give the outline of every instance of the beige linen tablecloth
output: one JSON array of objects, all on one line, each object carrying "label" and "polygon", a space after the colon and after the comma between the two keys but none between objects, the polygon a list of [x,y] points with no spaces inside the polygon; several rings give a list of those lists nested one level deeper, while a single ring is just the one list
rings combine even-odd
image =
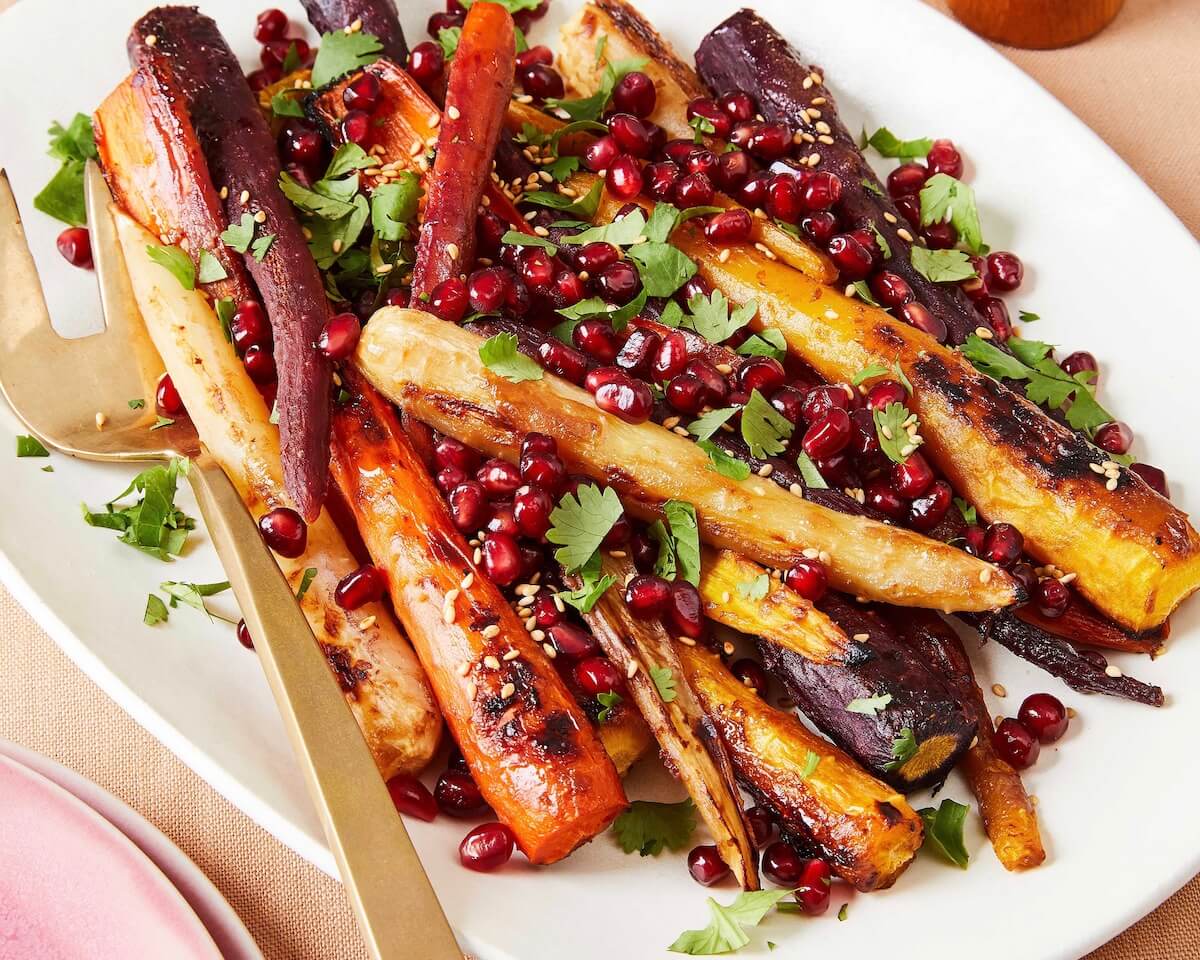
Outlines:
[{"label": "beige linen tablecloth", "polygon": [[[356,960],[366,956],[339,886],[285,848],[224,800],[128,717],[66,659],[9,594],[0,589],[0,735],[64,762],[132,805],[167,834],[206,872],[241,916],[269,959]],[[1200,0],[1131,0],[1109,30],[1080,47],[1052,52],[1003,51],[1090,124],[1171,206],[1194,234],[1200,235],[1200,192],[1195,185],[1200,153]],[[1088,960],[1182,960],[1200,957],[1200,877],[1143,921],[1092,955]],[[1055,162],[1048,156],[1031,162]]]}]

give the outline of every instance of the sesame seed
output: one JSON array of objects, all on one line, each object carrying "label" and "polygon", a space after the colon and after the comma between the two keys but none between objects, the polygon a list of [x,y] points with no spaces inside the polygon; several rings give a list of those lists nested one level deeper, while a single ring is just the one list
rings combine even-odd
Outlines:
[{"label": "sesame seed", "polygon": [[723,652],[727,655],[732,655],[735,651],[736,648],[732,642],[726,641],[723,645]]},{"label": "sesame seed", "polygon": [[331,248],[334,253],[340,253],[343,247],[343,242],[341,238],[335,238],[331,245]]},{"label": "sesame seed", "polygon": [[680,417],[676,416],[666,418],[661,425],[667,429],[672,429],[680,423]]},{"label": "sesame seed", "polygon": [[362,620],[359,625],[360,629],[367,630],[374,626],[377,620],[376,615],[370,615]]},{"label": "sesame seed", "polygon": [[717,371],[723,375],[728,375],[733,372],[733,368],[731,364],[727,363],[721,363],[716,365]]},{"label": "sesame seed", "polygon": [[460,583],[460,589],[465,590],[469,589],[472,585],[474,581],[474,571],[468,572]]},{"label": "sesame seed", "polygon": [[[523,623],[524,628],[528,631],[533,632],[536,626],[536,617],[531,616],[524,620]],[[518,616],[528,611],[520,611],[518,607]]]},{"label": "sesame seed", "polygon": [[676,638],[678,642],[686,646],[692,647],[696,647],[696,641],[690,638],[682,636]]},{"label": "sesame seed", "polygon": [[483,658],[483,665],[489,669],[499,669],[500,665],[498,658],[493,655],[489,655]]},{"label": "sesame seed", "polygon": [[808,166],[817,166],[820,162],[821,159],[819,153],[813,152],[808,156],[807,160]]},{"label": "sesame seed", "polygon": [[1111,460],[1107,460],[1102,463],[1102,467],[1107,471],[1119,471],[1121,465]]},{"label": "sesame seed", "polygon": [[907,457],[913,453],[916,449],[917,444],[909,443],[901,448],[900,452],[902,457]]},{"label": "sesame seed", "polygon": [[723,263],[727,263],[731,256],[731,250],[728,248],[723,248],[718,255],[719,262]]},{"label": "sesame seed", "polygon": [[460,111],[455,106],[451,105],[446,110],[446,115],[452,120],[456,120],[460,119],[461,115]]},{"label": "sesame seed", "polygon": [[550,659],[554,659],[558,655],[552,644],[548,643],[543,643],[542,648],[545,653]]},{"label": "sesame seed", "polygon": [[828,565],[831,563],[831,556],[829,552],[823,550],[818,553],[818,558],[823,564]]},{"label": "sesame seed", "polygon": [[690,435],[687,429],[681,426],[677,426],[672,430],[675,434],[686,437]]},{"label": "sesame seed", "polygon": [[823,105],[827,102],[826,98],[822,97],[816,97],[812,99],[811,103],[818,106]]},{"label": "sesame seed", "polygon": [[1105,669],[1106,675],[1112,678],[1118,678],[1123,676],[1121,669],[1115,665],[1109,664]]},{"label": "sesame seed", "polygon": [[508,682],[503,685],[500,691],[500,697],[503,699],[510,699],[515,693],[516,689],[514,683]]},{"label": "sesame seed", "polygon": [[807,559],[818,559],[820,552],[817,548],[807,548],[802,551],[802,556]]},{"label": "sesame seed", "polygon": [[250,197],[250,194],[248,190],[243,190],[239,197],[239,202],[243,205],[247,203]]},{"label": "sesame seed", "polygon": [[561,613],[565,612],[565,604],[560,595],[556,593],[553,597],[554,604],[558,612]]},{"label": "sesame seed", "polygon": [[457,668],[457,672],[460,677],[466,677],[471,670],[471,665],[469,661],[462,661]]},{"label": "sesame seed", "polygon": [[981,584],[986,584],[990,582],[992,578],[992,570],[990,567],[986,567],[979,572],[978,579]]},{"label": "sesame seed", "polygon": [[998,697],[1005,697],[1007,694],[1006,688],[1000,683],[994,683],[991,688],[994,695]]},{"label": "sesame seed", "polygon": [[815,128],[819,133],[828,135],[831,131],[829,124],[822,120],[815,123]]},{"label": "sesame seed", "polygon": [[993,333],[988,327],[980,326],[974,330],[975,335],[981,339],[988,340],[993,339]]},{"label": "sesame seed", "polygon": [[457,259],[460,254],[460,250],[457,244],[452,242],[447,244],[445,249],[447,254],[453,259]]},{"label": "sesame seed", "polygon": [[227,199],[229,194],[229,190],[227,186],[222,186],[219,192],[220,199]]},{"label": "sesame seed", "polygon": [[886,439],[890,440],[894,439],[893,433],[889,426],[883,425],[880,429]]},{"label": "sesame seed", "polygon": [[511,649],[503,655],[502,659],[507,662],[517,659],[520,655],[519,651],[515,649]]},{"label": "sesame seed", "polygon": [[1077,572],[1070,572],[1058,578],[1060,582],[1064,584],[1064,585],[1069,584],[1077,578]]},{"label": "sesame seed", "polygon": [[913,242],[913,236],[906,228],[900,227],[896,232],[899,237],[909,243]]},{"label": "sesame seed", "polygon": [[831,145],[835,142],[833,137],[825,134],[823,134],[817,137],[817,141],[823,144]]},{"label": "sesame seed", "polygon": [[635,660],[630,660],[627,666],[626,671],[627,679],[632,679],[639,669],[639,663]]},{"label": "sesame seed", "polygon": [[546,635],[545,631],[538,629],[531,630],[531,638],[536,642],[541,642],[545,639]]},{"label": "sesame seed", "polygon": [[853,635],[852,639],[859,642],[867,642],[870,638],[868,633],[857,633]]},{"label": "sesame seed", "polygon": [[1106,481],[1105,487],[1109,491],[1113,491],[1117,488],[1118,484],[1118,478],[1111,478]]},{"label": "sesame seed", "polygon": [[379,176],[383,172],[381,167],[376,166],[372,166],[365,169],[364,173],[368,176]]},{"label": "sesame seed", "polygon": [[107,415],[102,412],[97,412],[95,415],[95,422],[97,430],[102,430],[107,422],[108,418]]},{"label": "sesame seed", "polygon": [[145,37],[145,41],[146,45],[152,47],[157,44],[157,36],[153,34],[150,34]]},{"label": "sesame seed", "polygon": [[757,476],[765,478],[769,477],[773,471],[773,465],[769,463],[765,463],[757,472]]},{"label": "sesame seed", "polygon": [[518,606],[522,607],[526,607],[530,606],[535,602],[536,598],[533,596],[525,596],[518,602]]},{"label": "sesame seed", "polygon": [[1103,475],[1105,472],[1104,468],[1100,465],[1095,463],[1089,463],[1088,465],[1091,470],[1096,473]]},{"label": "sesame seed", "polygon": [[482,637],[486,639],[490,639],[499,635],[501,631],[498,625],[493,624],[484,628],[484,629],[481,633]]},{"label": "sesame seed", "polygon": [[883,215],[885,220],[889,223],[895,224],[898,221],[895,215],[887,211],[885,211]]},{"label": "sesame seed", "polygon": [[831,320],[836,320],[839,316],[837,312],[832,309],[827,309],[824,314],[825,318]]},{"label": "sesame seed", "polygon": [[813,85],[813,81],[810,75],[809,77],[806,77],[802,83],[802,89],[810,89]]},{"label": "sesame seed", "polygon": [[792,483],[789,488],[789,492],[798,497],[803,497],[804,489],[799,483]]},{"label": "sesame seed", "polygon": [[1074,719],[1077,715],[1077,711],[1072,707],[1067,707],[1067,715],[1069,719]]},{"label": "sesame seed", "polygon": [[549,231],[546,227],[538,225],[534,227],[534,233],[541,237],[545,237],[549,236]]},{"label": "sesame seed", "polygon": [[478,565],[482,559],[482,552],[480,548],[476,547],[473,553],[473,562]]},{"label": "sesame seed", "polygon": [[520,597],[526,597],[533,596],[538,592],[538,588],[535,584],[524,583],[519,585],[514,591],[515,594]]}]

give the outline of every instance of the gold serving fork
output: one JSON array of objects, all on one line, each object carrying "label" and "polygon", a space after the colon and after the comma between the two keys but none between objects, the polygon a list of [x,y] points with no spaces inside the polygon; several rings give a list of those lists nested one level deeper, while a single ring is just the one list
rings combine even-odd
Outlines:
[{"label": "gold serving fork", "polygon": [[[102,333],[68,341],[54,332],[6,173],[0,172],[0,390],[18,416],[44,443],[72,456],[103,461],[191,460],[187,475],[254,642],[371,956],[380,960],[460,960],[463,956],[366,744],[292,592],[230,480],[200,442],[188,419],[155,430],[154,394],[163,366],[142,323],[118,243],[109,192],[97,165],[89,161],[86,174],[88,220],[106,327]],[[144,408],[132,409],[128,400],[146,397]],[[70,390],[47,389],[48,384],[70,384]]]}]

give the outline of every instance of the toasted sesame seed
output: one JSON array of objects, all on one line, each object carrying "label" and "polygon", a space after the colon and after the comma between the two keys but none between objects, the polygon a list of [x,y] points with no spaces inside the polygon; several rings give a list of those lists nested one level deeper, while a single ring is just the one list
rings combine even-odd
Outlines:
[{"label": "toasted sesame seed", "polygon": [[482,637],[486,639],[490,639],[499,635],[501,631],[498,625],[493,624],[484,628],[481,632]]},{"label": "toasted sesame seed", "polygon": [[825,97],[816,97],[812,99],[811,103],[818,106],[823,105],[827,102]]},{"label": "toasted sesame seed", "polygon": [[553,597],[553,601],[556,608],[559,613],[565,612],[565,604],[560,595],[556,593]]},{"label": "toasted sesame seed", "polygon": [[1069,719],[1074,719],[1077,715],[1077,711],[1072,707],[1067,707],[1067,715]]},{"label": "toasted sesame seed", "polygon": [[673,428],[673,432],[678,435],[686,437],[690,435],[687,429],[681,426],[676,426],[678,427]]},{"label": "toasted sesame seed", "polygon": [[852,639],[859,642],[863,642],[867,641],[871,638],[868,633],[857,633],[853,635]]},{"label": "toasted sesame seed", "polygon": [[630,660],[626,668],[626,675],[628,679],[632,679],[638,671],[639,667],[638,661],[634,660]]},{"label": "toasted sesame seed", "polygon": [[834,144],[834,138],[826,134],[823,134],[817,137],[817,141],[823,144],[830,145]]},{"label": "toasted sesame seed", "polygon": [[717,371],[723,375],[728,375],[733,372],[733,368],[731,364],[727,363],[720,363],[716,365]]},{"label": "toasted sesame seed", "polygon": [[722,645],[723,652],[727,655],[732,655],[735,651],[736,648],[732,642],[727,641]]},{"label": "toasted sesame seed", "polygon": [[452,120],[456,120],[460,119],[461,115],[460,111],[455,106],[451,105],[445,111],[447,116]]},{"label": "toasted sesame seed", "polygon": [[890,440],[894,439],[893,433],[889,426],[883,425],[880,429],[886,439]]},{"label": "toasted sesame seed", "polygon": [[243,206],[248,202],[250,198],[250,194],[248,190],[243,190],[239,196],[239,201]]},{"label": "toasted sesame seed", "polygon": [[1105,472],[1104,468],[1099,464],[1092,462],[1088,464],[1089,468],[1094,472],[1098,474],[1103,475]]},{"label": "toasted sesame seed", "polygon": [[807,158],[807,162],[809,166],[815,166],[819,165],[821,158],[819,154],[813,151]]},{"label": "toasted sesame seed", "polygon": [[469,589],[472,585],[474,581],[474,573],[473,571],[466,574],[460,583],[460,589],[465,590]]},{"label": "toasted sesame seed", "polygon": [[334,253],[338,253],[342,250],[343,246],[343,242],[341,238],[335,238],[331,245],[331,248]]},{"label": "toasted sesame seed", "polygon": [[893,214],[887,211],[886,210],[883,214],[884,219],[889,223],[895,224],[897,222],[897,217]]},{"label": "toasted sesame seed", "polygon": [[152,47],[157,44],[157,36],[153,34],[150,34],[145,37],[145,41],[146,45]]},{"label": "toasted sesame seed", "polygon": [[696,646],[696,641],[693,639],[684,636],[680,636],[676,638],[678,642],[686,646],[692,647]]},{"label": "toasted sesame seed", "polygon": [[917,444],[909,443],[902,447],[900,451],[901,456],[907,457],[913,453],[916,449]]},{"label": "toasted sesame seed", "polygon": [[796,496],[803,497],[804,489],[799,483],[792,483],[789,488],[789,492]]},{"label": "toasted sesame seed", "polygon": [[1070,572],[1058,578],[1060,582],[1064,584],[1064,585],[1069,584],[1077,578],[1077,572]]},{"label": "toasted sesame seed", "polygon": [[818,558],[823,564],[828,565],[831,563],[831,554],[827,551],[822,550],[818,554]]},{"label": "toasted sesame seed", "polygon": [[97,430],[102,430],[107,422],[108,418],[107,415],[102,412],[97,412],[95,415],[95,422]]},{"label": "toasted sesame seed", "polygon": [[680,423],[680,417],[676,416],[672,416],[667,418],[663,421],[662,426],[667,429],[672,429]]},{"label": "toasted sesame seed", "polygon": [[1105,669],[1106,675],[1113,678],[1118,678],[1124,675],[1120,668],[1113,664],[1109,664]]},{"label": "toasted sesame seed", "polygon": [[479,564],[482,559],[482,552],[480,548],[476,547],[473,553],[472,559],[475,564]]},{"label": "toasted sesame seed", "polygon": [[500,691],[500,697],[503,699],[509,699],[515,694],[516,688],[514,684],[510,682],[503,685]]},{"label": "toasted sesame seed", "polygon": [[522,607],[526,607],[530,606],[535,602],[536,598],[533,596],[527,596],[518,601],[518,606]]},{"label": "toasted sesame seed", "polygon": [[446,605],[443,609],[443,621],[448,625],[454,623],[456,616],[456,612],[452,606]]},{"label": "toasted sesame seed", "polygon": [[990,567],[986,567],[979,572],[978,579],[981,584],[986,584],[990,582],[992,578],[992,570]]},{"label": "toasted sesame seed", "polygon": [[831,129],[828,123],[822,120],[815,123],[815,129],[821,134],[825,134],[827,135],[831,133]]},{"label": "toasted sesame seed", "polygon": [[546,635],[545,631],[538,629],[531,630],[531,638],[536,642],[541,642],[545,639]]},{"label": "toasted sesame seed", "polygon": [[998,697],[1005,697],[1007,694],[1006,688],[1000,683],[994,683],[991,688],[994,695]]},{"label": "toasted sesame seed", "polygon": [[542,648],[548,658],[553,659],[557,657],[557,652],[552,644],[548,643],[543,643]]},{"label": "toasted sesame seed", "polygon": [[[523,620],[523,625],[526,630],[531,632],[535,629],[537,621],[535,616],[530,616]],[[524,611],[519,608],[514,608],[517,612],[519,617],[520,616],[529,611]]]},{"label": "toasted sesame seed", "polygon": [[1118,484],[1118,478],[1109,478],[1106,482],[1105,486],[1108,491],[1113,491],[1117,488]]},{"label": "toasted sesame seed", "polygon": [[806,77],[802,83],[802,89],[806,90],[811,88],[813,85],[813,81],[810,75],[809,77]]},{"label": "toasted sesame seed", "polygon": [[549,236],[549,230],[545,227],[540,225],[534,226],[534,232],[537,236],[541,237],[545,237]]},{"label": "toasted sesame seed", "polygon": [[520,655],[519,651],[515,649],[510,649],[503,655],[502,659],[507,662],[517,659]]},{"label": "toasted sesame seed", "polygon": [[913,235],[905,228],[902,227],[897,229],[897,235],[902,239],[909,243],[913,242]]},{"label": "toasted sesame seed", "polygon": [[367,630],[374,626],[377,620],[376,615],[370,615],[362,620],[359,624],[359,629]]},{"label": "toasted sesame seed", "polygon": [[773,471],[773,465],[769,463],[766,463],[758,469],[757,474],[760,477],[766,478],[770,476]]},{"label": "toasted sesame seed", "polygon": [[500,665],[500,662],[496,656],[492,655],[484,656],[483,665],[489,669],[499,669]]},{"label": "toasted sesame seed", "polygon": [[802,556],[807,559],[817,559],[821,552],[815,548],[805,548],[802,552]]}]

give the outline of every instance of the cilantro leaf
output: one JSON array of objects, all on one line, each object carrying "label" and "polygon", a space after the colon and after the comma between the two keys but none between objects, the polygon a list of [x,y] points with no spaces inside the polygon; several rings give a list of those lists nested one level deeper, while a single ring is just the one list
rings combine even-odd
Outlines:
[{"label": "cilantro leaf", "polygon": [[877,244],[884,258],[891,258],[892,252],[889,244],[886,238],[877,227],[874,222],[870,222],[869,226],[873,233]]},{"label": "cilantro leaf", "polygon": [[982,240],[978,210],[973,189],[963,182],[943,173],[937,173],[929,178],[920,192],[921,222],[924,227],[936,222],[949,221],[957,230],[960,240],[974,253],[979,254],[987,252]]},{"label": "cilantro leaf", "polygon": [[649,296],[667,297],[672,295],[696,274],[698,268],[695,262],[680,250],[668,243],[653,241],[629,247],[628,256],[637,266],[642,282],[643,291]]},{"label": "cilantro leaf", "polygon": [[659,551],[654,570],[655,574],[668,580],[674,580],[676,573],[676,558],[674,541],[662,520],[656,520],[648,527],[648,532],[652,540],[658,543]]},{"label": "cilantro leaf", "polygon": [[34,457],[49,457],[50,453],[37,437],[30,435],[18,435],[16,438],[16,455],[19,458]]},{"label": "cilantro leaf", "polygon": [[306,227],[311,235],[308,246],[320,269],[328,270],[346,254],[357,240],[370,216],[370,205],[363,195],[356,195],[351,206],[351,212],[345,216],[335,220],[324,219],[319,217],[306,222]]},{"label": "cilantro leaf", "polygon": [[409,171],[403,171],[398,180],[375,187],[370,200],[372,229],[383,241],[398,242],[409,237],[408,225],[415,220],[422,191],[417,177]]},{"label": "cilantro leaf", "polygon": [[643,211],[639,208],[610,223],[594,226],[576,235],[563,238],[563,243],[567,245],[581,245],[601,241],[622,247],[627,247],[636,242],[643,235],[647,225],[647,221]]},{"label": "cilantro leaf", "polygon": [[153,626],[168,620],[169,616],[168,608],[161,598],[151,592],[148,596],[146,605],[143,616],[143,623],[148,626]]},{"label": "cilantro leaf", "polygon": [[814,489],[829,489],[829,486],[812,460],[802,449],[798,454],[796,462],[806,487]]},{"label": "cilantro leaf", "polygon": [[953,501],[955,505],[959,510],[964,520],[968,524],[976,524],[978,521],[976,508],[963,498],[955,497]]},{"label": "cilantro leaf", "polygon": [[912,729],[907,727],[902,729],[894,741],[892,751],[893,759],[882,766],[885,771],[891,772],[899,769],[913,757],[917,751],[918,746]]},{"label": "cilantro leaf", "polygon": [[1005,352],[974,334],[970,334],[959,349],[963,354],[981,372],[998,379],[1026,379],[1029,369],[1016,357]]},{"label": "cilantro leaf", "polygon": [[763,330],[758,334],[752,334],[737,348],[736,353],[743,356],[769,356],[782,362],[786,357],[787,345],[783,333],[776,328],[768,328]]},{"label": "cilantro leaf", "polygon": [[697,446],[709,456],[710,463],[708,468],[720,475],[739,482],[746,480],[752,474],[749,465],[729,454],[710,440],[704,439],[697,441]]},{"label": "cilantro leaf", "polygon": [[255,222],[252,215],[248,213],[243,213],[239,225],[232,224],[220,234],[220,239],[225,245],[239,253],[244,254],[250,249],[250,245],[253,239],[255,228]]},{"label": "cilantro leaf", "polygon": [[593,317],[601,317],[609,321],[617,333],[623,331],[630,320],[637,316],[645,305],[647,300],[647,294],[644,288],[634,299],[627,304],[616,309],[598,297],[593,297],[555,311],[566,318],[566,322],[557,325],[551,330],[551,334],[566,343],[571,344],[573,331],[581,320]]},{"label": "cilantro leaf", "polygon": [[858,386],[868,380],[885,376],[890,372],[888,368],[880,364],[871,364],[856,373],[851,381],[851,385]]},{"label": "cilantro leaf", "polygon": [[911,452],[908,448],[918,445],[917,441],[909,434],[904,425],[914,414],[902,403],[892,403],[883,409],[876,408],[873,412],[873,416],[881,449],[893,462],[904,463]]},{"label": "cilantro leaf", "polygon": [[966,848],[963,835],[965,818],[970,807],[945,797],[937,809],[931,808],[923,808],[918,811],[925,825],[925,844],[938,852],[952,863],[963,869],[968,868],[969,854]]},{"label": "cilantro leaf", "polygon": [[706,898],[711,920],[704,929],[686,931],[667,949],[672,952],[690,955],[707,956],[734,952],[749,943],[750,939],[743,928],[757,926],[770,909],[794,892],[788,889],[741,892],[728,907],[718,903],[712,898]]},{"label": "cilantro leaf", "polygon": [[323,35],[312,68],[311,80],[314,88],[320,88],[348,73],[375,62],[383,53],[382,43],[374,35],[360,31],[349,33],[338,30]]},{"label": "cilantro leaf", "polygon": [[544,372],[541,366],[517,350],[517,335],[509,333],[500,333],[484,341],[479,348],[479,356],[486,368],[514,384],[530,380],[542,380]]},{"label": "cilantro leaf", "polygon": [[697,294],[688,301],[689,314],[683,318],[682,325],[685,329],[691,329],[713,343],[722,343],[743,327],[747,325],[757,312],[758,304],[753,300],[731,311],[728,301],[720,290],[714,290],[707,299],[703,294]]},{"label": "cilantro leaf", "polygon": [[276,92],[271,99],[271,106],[272,114],[276,117],[296,117],[303,118],[305,114],[300,99],[292,94],[298,92],[305,95],[308,91],[287,89]]},{"label": "cilantro leaf", "polygon": [[265,234],[256,239],[251,246],[251,253],[256,261],[261,263],[270,249],[275,239],[275,234]]},{"label": "cilantro leaf", "polygon": [[630,58],[622,60],[608,62],[604,68],[598,90],[589,97],[573,100],[554,98],[546,100],[546,106],[552,110],[560,110],[573,120],[598,120],[607,106],[613,91],[622,78],[627,74],[641,69],[650,62],[645,58]]},{"label": "cilantro leaf", "polygon": [[596,215],[603,191],[603,182],[598,180],[583,198],[572,198],[558,192],[544,191],[535,191],[525,194],[523,201],[557,210],[583,220],[590,220]]},{"label": "cilantro leaf", "polygon": [[731,407],[716,409],[704,414],[688,425],[688,431],[700,440],[707,440],[741,408],[732,405]]},{"label": "cilantro leaf", "polygon": [[805,761],[799,772],[801,778],[807,780],[815,771],[819,765],[821,757],[815,752],[809,749],[806,753]]},{"label": "cilantro leaf", "polygon": [[201,250],[199,258],[199,269],[196,276],[196,280],[201,283],[210,283],[225,279],[229,276],[220,261],[209,250]]},{"label": "cilantro leaf", "polygon": [[780,453],[785,449],[794,429],[794,425],[773,408],[756,388],[751,394],[742,411],[741,422],[741,433],[748,446],[753,457],[761,459]]},{"label": "cilantro leaf", "polygon": [[933,144],[931,138],[922,138],[911,140],[901,140],[886,127],[880,127],[867,140],[868,145],[872,147],[882,156],[890,158],[907,160],[923,158],[927,156]]},{"label": "cilantro leaf", "polygon": [[604,538],[623,513],[623,508],[614,490],[606,487],[602,492],[595,484],[580,486],[576,494],[565,494],[551,515],[552,527],[545,536],[548,541],[561,546],[555,553],[555,559],[570,572],[578,572],[599,548]]},{"label": "cilantro leaf", "polygon": [[768,574],[762,573],[753,580],[744,582],[739,582],[736,586],[738,594],[748,600],[761,600],[768,594],[770,583],[770,578]]},{"label": "cilantro leaf", "polygon": [[169,602],[173,608],[181,602],[205,613],[211,621],[213,614],[206,606],[204,602],[205,598],[215,595],[230,589],[232,585],[227,581],[203,584],[183,582],[168,581],[160,584],[159,588],[171,598]]},{"label": "cilantro leaf", "polygon": [[925,247],[913,246],[910,251],[911,261],[915,270],[931,282],[955,282],[975,277],[976,272],[965,252],[951,249],[931,250]]},{"label": "cilantro leaf", "polygon": [[98,159],[98,153],[95,143],[91,119],[87,114],[77,113],[65,128],[56,121],[51,124],[48,132],[51,138],[48,152],[50,156],[61,161],[75,160],[82,163],[89,159]]},{"label": "cilantro leaf", "polygon": [[194,290],[196,278],[195,267],[190,257],[177,246],[166,246],[146,245],[146,252],[150,259],[171,273],[185,290]]},{"label": "cilantro leaf", "polygon": [[1036,313],[1020,310],[1018,320],[1024,323],[1034,322],[1040,319],[1040,315]]},{"label": "cilantro leaf", "polygon": [[516,246],[540,247],[548,251],[551,256],[557,255],[558,246],[546,238],[510,228],[501,238],[501,243]]},{"label": "cilantro leaf", "polygon": [[695,809],[690,798],[678,803],[662,803],[646,801],[633,801],[628,809],[614,821],[613,831],[622,850],[627,854],[637,852],[642,856],[656,856],[666,849],[676,851],[684,849],[688,844],[697,824]]},{"label": "cilantro leaf", "polygon": [[[187,472],[187,461],[174,459],[165,465],[156,465],[138,474],[126,489],[106,505],[104,512],[92,512],[83,507],[83,516],[88,525],[120,531],[120,541],[145,552],[163,561],[169,561],[181,552],[189,531],[195,528],[195,520],[174,506],[178,477]],[[135,505],[117,509],[116,504],[135,491],[143,495]]]},{"label": "cilantro leaf", "polygon": [[665,703],[673,702],[676,698],[676,680],[670,668],[666,667],[650,668],[649,673],[655,685],[661,700]]},{"label": "cilantro leaf", "polygon": [[596,550],[579,572],[582,583],[580,587],[570,591],[561,591],[558,595],[566,603],[576,608],[582,613],[590,612],[601,597],[617,581],[617,577],[610,575],[601,576],[602,562],[600,552]]},{"label": "cilantro leaf", "polygon": [[[282,172],[279,179],[280,189],[291,203],[300,210],[327,220],[338,220],[353,212],[353,204],[349,200],[329,195],[330,192],[338,193],[338,188],[333,185],[340,181],[321,180],[317,182],[323,185],[324,192],[316,190],[316,183],[313,188],[306,187],[287,172]],[[246,215],[242,215],[244,224]]]},{"label": "cilantro leaf", "polygon": [[605,723],[609,718],[614,708],[622,702],[622,698],[620,694],[613,692],[602,692],[597,695],[596,699],[602,708],[597,715],[597,722],[601,724]]},{"label": "cilantro leaf", "polygon": [[697,514],[693,505],[684,501],[668,500],[663,507],[674,543],[679,576],[696,586],[699,586],[700,570],[700,549]]},{"label": "cilantro leaf", "polygon": [[846,712],[856,713],[871,716],[877,716],[880,711],[891,703],[893,697],[889,692],[872,697],[857,698],[850,701],[844,708]]},{"label": "cilantro leaf", "polygon": [[362,147],[354,143],[344,143],[336,149],[327,167],[322,180],[326,181],[341,178],[352,172],[369,168],[379,161],[368,155]]},{"label": "cilantro leaf", "polygon": [[850,285],[855,295],[869,305],[878,308],[887,310],[891,309],[882,306],[873,296],[867,283],[862,280],[857,280]]},{"label": "cilantro leaf", "polygon": [[86,225],[86,209],[84,193],[84,170],[85,162],[98,156],[94,141],[90,117],[78,112],[66,127],[54,121],[49,129],[50,138],[49,155],[60,162],[60,167],[48,183],[35,197],[33,202],[36,209],[72,226]]},{"label": "cilantro leaf", "polygon": [[127,404],[130,409],[143,409],[145,406],[145,402],[144,398],[133,398],[127,401]]},{"label": "cilantro leaf", "polygon": [[455,55],[461,36],[462,28],[457,26],[446,28],[441,28],[438,30],[437,39],[442,49],[444,59],[448,63]]}]

